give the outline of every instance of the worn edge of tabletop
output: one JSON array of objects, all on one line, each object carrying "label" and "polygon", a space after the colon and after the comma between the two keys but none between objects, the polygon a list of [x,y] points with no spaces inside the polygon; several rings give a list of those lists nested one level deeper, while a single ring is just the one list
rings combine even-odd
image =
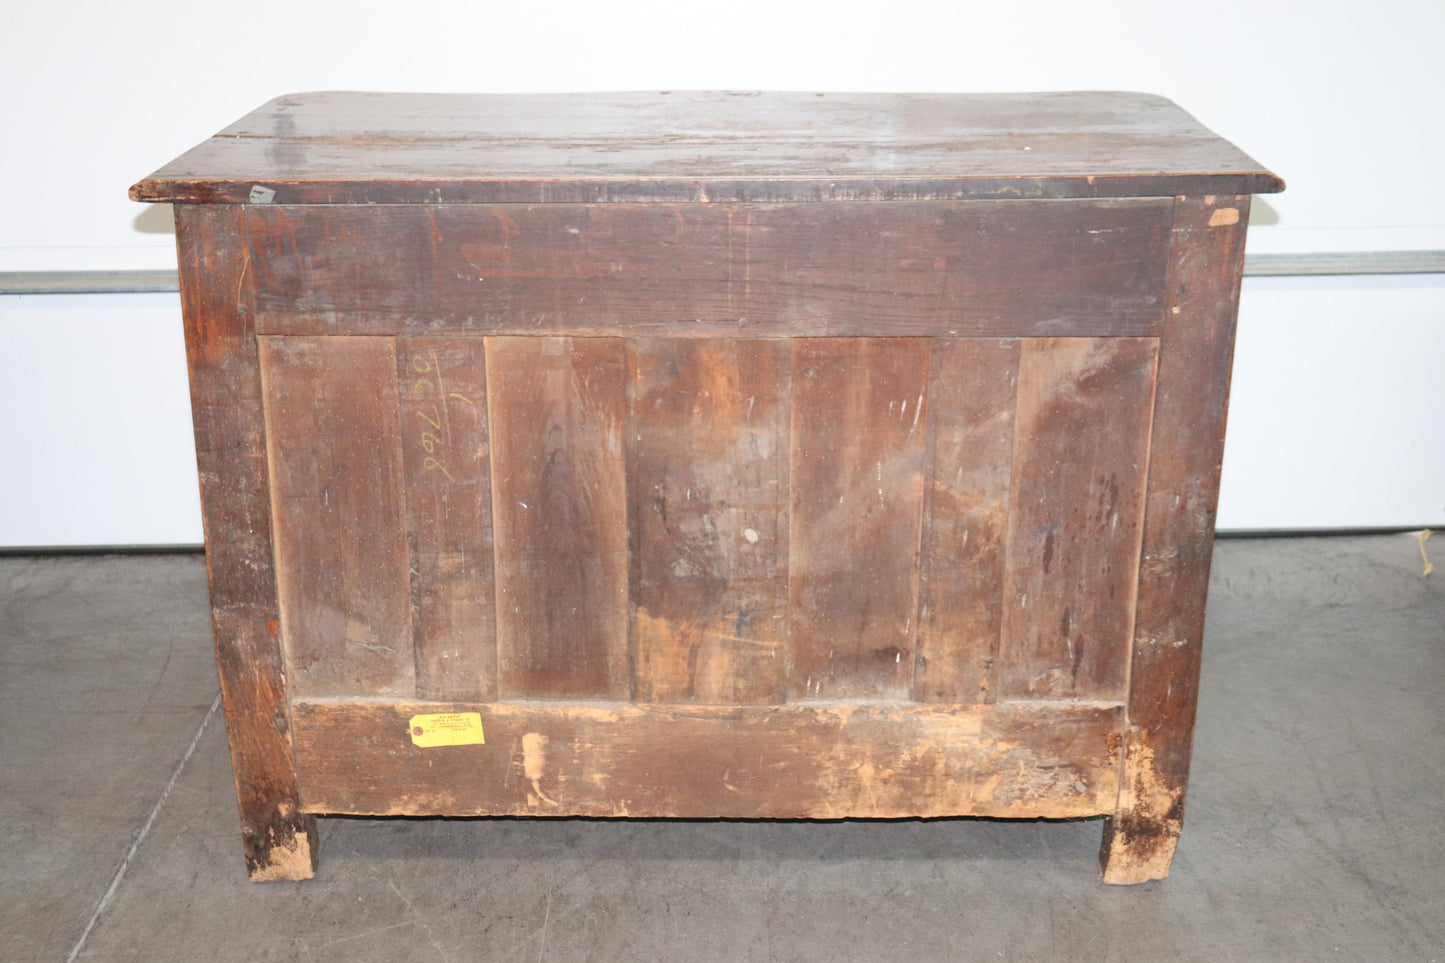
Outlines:
[{"label": "worn edge of tabletop", "polygon": [[465,203],[502,204],[667,202],[784,203],[991,198],[1072,198],[1267,193],[1283,190],[1283,181],[1164,97],[1124,92],[1073,92],[1050,94],[836,94],[707,92],[543,95],[444,95],[320,92],[277,97],[131,187],[133,200],[187,203],[365,204]]}]

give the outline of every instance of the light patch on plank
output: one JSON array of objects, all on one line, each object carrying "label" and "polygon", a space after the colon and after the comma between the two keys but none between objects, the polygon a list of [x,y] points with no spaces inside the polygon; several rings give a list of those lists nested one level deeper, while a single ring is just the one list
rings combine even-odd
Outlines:
[{"label": "light patch on plank", "polygon": [[523,735],[522,740],[524,775],[531,784],[532,790],[527,801],[531,807],[543,803],[553,806],[558,804],[541,789],[540,782],[545,772],[546,756],[546,749],[549,739],[545,734],[530,732]]},{"label": "light patch on plank", "polygon": [[1208,222],[1208,226],[1215,227],[1232,225],[1238,223],[1239,219],[1239,211],[1235,208],[1219,208],[1212,213]]}]

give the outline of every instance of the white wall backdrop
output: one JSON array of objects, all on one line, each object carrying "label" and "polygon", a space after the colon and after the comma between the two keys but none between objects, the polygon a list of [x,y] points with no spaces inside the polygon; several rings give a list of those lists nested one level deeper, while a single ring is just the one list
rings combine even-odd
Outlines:
[{"label": "white wall backdrop", "polygon": [[[130,183],[279,92],[314,89],[513,91],[707,88],[976,91],[1135,88],[1169,96],[1286,178],[1289,192],[1255,201],[1251,252],[1445,249],[1445,193],[1436,189],[1445,143],[1445,80],[1437,50],[1445,19],[1440,0],[1315,1],[1221,0],[1206,7],[1142,0],[1036,0],[1028,4],[743,0],[705,4],[562,0],[395,4],[260,0],[241,7],[159,0],[142,6],[83,0],[56,0],[8,8],[0,41],[0,125],[8,147],[0,156],[0,271],[160,268],[174,266],[168,210],[131,204],[124,195]],[[1439,276],[1407,279],[1261,279],[1246,286],[1221,526],[1271,528],[1445,523],[1445,477],[1440,429],[1445,393],[1436,377],[1445,324],[1445,289]],[[0,459],[0,545],[190,543],[200,539],[189,453],[179,322],[174,298],[0,298]]]},{"label": "white wall backdrop", "polygon": [[1376,277],[1246,278],[1242,297],[1220,499],[1219,528],[1228,530],[1435,527],[1445,524],[1445,282],[1445,275],[1401,275]]},{"label": "white wall backdrop", "polygon": [[202,537],[185,356],[178,294],[22,296],[0,299],[0,353],[5,372],[0,385],[0,546],[151,545],[200,544]]}]

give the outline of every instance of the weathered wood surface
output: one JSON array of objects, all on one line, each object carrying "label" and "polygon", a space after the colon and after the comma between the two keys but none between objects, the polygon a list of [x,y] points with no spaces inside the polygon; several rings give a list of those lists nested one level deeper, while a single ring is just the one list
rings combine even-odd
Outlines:
[{"label": "weathered wood surface", "polygon": [[[1029,705],[973,707],[843,704],[730,707],[519,703],[483,705],[400,702],[339,703],[303,702],[296,705],[298,757],[309,811],[385,815],[571,815],[653,817],[817,818],[973,815],[1005,817],[1077,817],[1109,812],[1118,790],[1120,706]],[[473,710],[480,713],[486,744],[420,749],[410,742],[407,722],[414,713]]]},{"label": "weathered wood surface", "polygon": [[674,337],[913,336],[1136,336],[1156,334],[1162,319],[1164,274],[1172,201],[1149,199],[791,205],[307,206],[250,206],[248,212],[259,331],[277,334],[408,334],[441,333],[597,335]]},{"label": "weathered wood surface", "polygon": [[1128,656],[1150,437],[1149,429],[1157,344],[1149,339],[1033,339],[1022,344],[1019,371],[1000,664],[1000,696],[1007,698],[1123,699],[1126,690]]},{"label": "weathered wood surface", "polygon": [[911,687],[916,629],[929,359],[926,339],[806,339],[793,342],[794,358],[791,486],[789,694],[793,699],[907,698]]},{"label": "weathered wood surface", "polygon": [[782,702],[786,664],[788,543],[789,435],[791,348],[786,341],[762,341],[673,339],[628,341],[628,475],[634,693],[639,702],[768,703]]},{"label": "weathered wood surface", "polygon": [[1118,809],[1105,832],[1101,854],[1106,882],[1131,883],[1166,877],[1181,830],[1197,701],[1200,659],[1239,292],[1250,197],[1179,198],[1176,209],[1169,281],[1169,310],[1159,351],[1158,380],[1133,640],[1126,748]]},{"label": "weathered wood surface", "polygon": [[486,339],[486,373],[494,471],[493,507],[497,593],[497,635],[500,659],[500,698],[629,698],[631,688],[628,658],[628,561],[624,431],[626,363],[621,339],[503,338]]},{"label": "weathered wood surface", "polygon": [[318,92],[275,99],[130,188],[134,200],[246,203],[260,186],[279,203],[494,203],[668,201],[720,202],[1102,196],[1269,192],[1283,189],[1281,180],[1161,96],[1126,92],[1075,92],[1044,94],[925,94],[661,92],[574,94],[484,95]]},{"label": "weathered wood surface", "polygon": [[[1111,93],[1048,95],[633,95],[450,97],[319,93],[278,99],[132,189],[135,197],[244,206],[177,208],[178,238],[218,649],[249,870],[256,879],[309,876],[316,835],[304,812],[735,817],[1112,816],[1102,852],[1109,882],[1164,876],[1181,828],[1247,196],[1283,184],[1165,100]],[[486,744],[419,750],[406,733],[413,712],[479,711]]]},{"label": "weathered wood surface", "polygon": [[178,208],[175,214],[186,341],[216,649],[248,873],[253,880],[305,879],[313,873],[318,844],[314,819],[302,814],[294,761],[288,687],[282,649],[272,539],[271,512],[257,347],[249,299],[244,296],[244,232],[239,209]]},{"label": "weathered wood surface", "polygon": [[[279,522],[283,624],[300,694],[477,698],[633,698],[645,702],[768,703],[792,699],[893,698],[963,704],[1009,698],[1123,699],[1155,346],[1150,339],[827,339],[763,340],[498,338],[424,339],[262,337]],[[493,547],[490,471],[496,472],[498,537]],[[381,382],[389,368],[401,388]]]},{"label": "weathered wood surface", "polygon": [[992,703],[997,696],[997,670],[1005,583],[1006,541],[1014,448],[1020,342],[1016,340],[939,340],[932,344],[928,393],[928,479],[920,556],[919,625],[912,691],[915,701],[937,703]]},{"label": "weathered wood surface", "polygon": [[412,616],[417,698],[450,700],[482,700],[496,698],[497,687],[496,604],[493,571],[492,507],[484,350],[482,339],[402,339],[397,342],[401,437],[405,471],[409,543]]},{"label": "weathered wood surface", "polygon": [[283,635],[295,695],[414,695],[416,690],[403,466],[400,434],[395,343],[390,338],[261,338],[261,370],[265,391],[266,422],[275,509],[277,573]]}]

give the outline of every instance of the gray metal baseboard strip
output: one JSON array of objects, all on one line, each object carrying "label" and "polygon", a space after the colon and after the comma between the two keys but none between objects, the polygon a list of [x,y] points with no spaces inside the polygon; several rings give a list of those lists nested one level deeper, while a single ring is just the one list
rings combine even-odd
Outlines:
[{"label": "gray metal baseboard strip", "polygon": [[178,273],[174,270],[116,270],[105,271],[0,272],[0,295],[86,294],[137,293],[166,293],[179,291]]},{"label": "gray metal baseboard strip", "polygon": [[[23,556],[120,555],[199,554],[204,552],[204,546],[199,544],[176,544],[142,545],[57,546],[0,546],[0,558]],[[1320,529],[1225,529],[1215,532],[1218,540],[1240,540],[1266,538],[1305,538],[1373,536],[1403,533],[1415,533],[1431,526],[1415,526],[1403,527],[1380,527]]]},{"label": "gray metal baseboard strip", "polygon": [[[1370,275],[1445,273],[1445,251],[1394,251],[1390,252],[1335,252],[1300,254],[1259,254],[1246,256],[1244,274],[1248,277]],[[130,271],[82,271],[0,272],[0,295],[135,293],[175,292],[179,290],[177,273],[172,270],[134,270]]]},{"label": "gray metal baseboard strip", "polygon": [[1244,273],[1248,277],[1292,276],[1375,275],[1401,274],[1445,273],[1445,251],[1386,251],[1382,252],[1333,252],[1302,254],[1266,254],[1246,255]]},{"label": "gray metal baseboard strip", "polygon": [[0,546],[0,558],[23,556],[116,555],[200,554],[204,552],[203,544],[133,544],[99,545],[31,546]]}]

